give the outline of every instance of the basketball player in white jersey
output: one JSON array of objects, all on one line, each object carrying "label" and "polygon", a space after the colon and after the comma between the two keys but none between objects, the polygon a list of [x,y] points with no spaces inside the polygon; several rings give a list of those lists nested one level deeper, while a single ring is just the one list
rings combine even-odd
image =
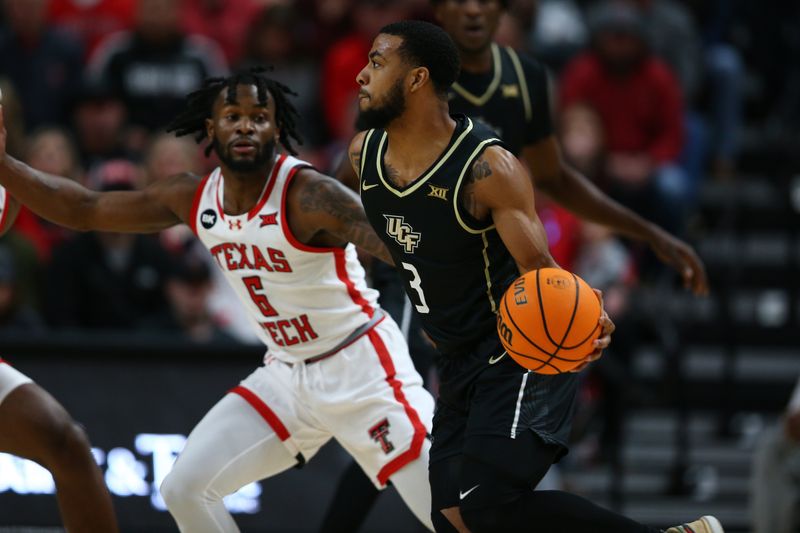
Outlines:
[{"label": "basketball player in white jersey", "polygon": [[[433,401],[414,368],[398,326],[376,306],[377,293],[366,286],[363,270],[357,260],[354,244],[389,262],[391,257],[368,223],[358,197],[335,180],[321,174],[294,157],[276,154],[277,142],[291,153],[296,113],[287,98],[291,90],[255,72],[210,80],[188,97],[186,108],[169,127],[179,135],[196,134],[198,141],[208,138],[222,165],[202,180],[184,173],[137,191],[96,193],[66,179],[38,172],[6,155],[0,164],[0,183],[41,216],[73,229],[152,233],[182,222],[192,228],[214,257],[243,302],[269,350],[263,364],[214,406],[192,431],[185,448],[162,485],[162,496],[182,532],[238,532],[221,499],[253,481],[269,477],[309,460],[332,436],[336,438],[380,489],[391,481],[416,517],[432,530],[427,466]],[[0,122],[0,148],[4,148],[5,132]]]},{"label": "basketball player in white jersey", "polygon": [[[57,498],[64,526],[71,533],[117,532],[117,526],[110,497],[101,473],[92,455],[89,442],[83,429],[75,423],[67,412],[52,396],[0,356],[0,452],[8,453],[37,462],[53,474]],[[13,223],[19,210],[19,204],[0,186],[0,234],[5,234]]]}]

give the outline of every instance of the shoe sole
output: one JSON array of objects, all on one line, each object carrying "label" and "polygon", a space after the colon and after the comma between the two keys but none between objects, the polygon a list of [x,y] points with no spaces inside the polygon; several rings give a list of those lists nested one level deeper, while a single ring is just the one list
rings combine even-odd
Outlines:
[{"label": "shoe sole", "polygon": [[708,515],[702,517],[701,520],[707,524],[710,529],[710,533],[725,533],[723,528],[721,524],[718,519],[713,516]]}]

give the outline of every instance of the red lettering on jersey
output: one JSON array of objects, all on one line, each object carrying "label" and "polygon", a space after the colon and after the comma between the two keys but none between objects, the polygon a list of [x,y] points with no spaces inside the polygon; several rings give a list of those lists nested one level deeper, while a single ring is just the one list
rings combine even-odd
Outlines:
[{"label": "red lettering on jersey", "polygon": [[259,227],[264,227],[270,225],[277,225],[277,217],[278,213],[277,212],[263,215],[259,215],[261,219],[261,223]]},{"label": "red lettering on jersey", "polygon": [[300,315],[302,316],[290,319],[301,340],[304,343],[317,338],[318,336],[311,326],[307,314]]},{"label": "red lettering on jersey", "polygon": [[252,247],[254,258],[254,269],[263,269],[273,273],[273,269],[266,260],[258,247],[254,246]]},{"label": "red lettering on jersey", "polygon": [[224,243],[222,246],[226,264],[228,271],[235,270],[237,263],[234,262],[233,256],[231,252],[233,251],[234,247],[232,243]]},{"label": "red lettering on jersey", "polygon": [[285,257],[284,253],[278,249],[268,248],[267,250],[271,261],[274,267],[277,272],[282,272],[287,273],[292,271],[291,267]]},{"label": "red lettering on jersey", "polygon": [[268,332],[275,343],[280,346],[284,346],[283,342],[278,336],[277,327],[275,323],[271,322],[262,323],[262,327]]},{"label": "red lettering on jersey", "polygon": [[229,229],[232,230],[236,229],[237,230],[241,230],[242,228],[242,224],[241,220],[236,219],[238,220],[228,220]]},{"label": "red lettering on jersey", "polygon": [[240,259],[236,269],[250,268],[251,270],[253,267],[248,258],[247,253],[247,244],[232,244],[236,248],[240,255]]},{"label": "red lettering on jersey", "polygon": [[272,248],[266,248],[267,256],[256,245],[251,245],[252,255],[252,261],[248,253],[248,245],[236,243],[224,243],[211,247],[210,251],[221,267],[231,271],[242,269],[264,270],[271,272],[291,273],[293,271],[283,252]]},{"label": "red lettering on jersey", "polygon": [[269,317],[278,316],[278,312],[274,308],[269,302],[268,298],[263,294],[255,291],[263,291],[263,286],[261,280],[258,276],[249,276],[241,279],[247,289],[252,301],[258,308],[264,317]]},{"label": "red lettering on jersey", "polygon": [[285,329],[293,325],[289,320],[282,319],[277,321],[277,326],[282,336],[286,346],[291,346],[297,344],[301,342],[299,338],[295,336],[290,336]]},{"label": "red lettering on jersey", "polygon": [[319,337],[311,325],[307,315],[304,314],[300,316],[289,319],[291,320],[280,319],[270,322],[265,322],[261,323],[261,327],[268,332],[274,342],[280,346],[291,346],[301,343],[305,343]]},{"label": "red lettering on jersey", "polygon": [[219,256],[222,252],[223,248],[223,245],[219,244],[221,245],[216,245],[210,248],[210,252],[214,257],[220,267],[224,266]]}]

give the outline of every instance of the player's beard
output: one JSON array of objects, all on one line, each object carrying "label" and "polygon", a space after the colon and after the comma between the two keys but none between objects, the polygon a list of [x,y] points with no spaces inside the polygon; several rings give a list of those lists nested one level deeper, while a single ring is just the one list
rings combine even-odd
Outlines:
[{"label": "player's beard", "polygon": [[404,112],[406,107],[406,102],[403,90],[402,79],[398,79],[392,87],[383,101],[378,105],[366,110],[359,109],[359,114],[356,121],[355,127],[360,131],[376,128],[381,129],[386,128],[390,123]]},{"label": "player's beard", "polygon": [[237,159],[229,148],[223,145],[215,136],[212,141],[213,148],[222,163],[231,170],[235,172],[253,172],[265,168],[271,161],[274,156],[276,145],[275,139],[271,139],[257,148],[253,159]]}]

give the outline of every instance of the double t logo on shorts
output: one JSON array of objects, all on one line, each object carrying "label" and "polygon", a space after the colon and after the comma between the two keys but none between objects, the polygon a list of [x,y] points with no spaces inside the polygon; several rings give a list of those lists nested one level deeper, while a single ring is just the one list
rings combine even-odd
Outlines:
[{"label": "double t logo on shorts", "polygon": [[387,418],[385,418],[369,429],[368,432],[372,439],[379,443],[384,453],[388,454],[394,450],[394,446],[392,442],[388,440],[388,434],[390,425]]}]

